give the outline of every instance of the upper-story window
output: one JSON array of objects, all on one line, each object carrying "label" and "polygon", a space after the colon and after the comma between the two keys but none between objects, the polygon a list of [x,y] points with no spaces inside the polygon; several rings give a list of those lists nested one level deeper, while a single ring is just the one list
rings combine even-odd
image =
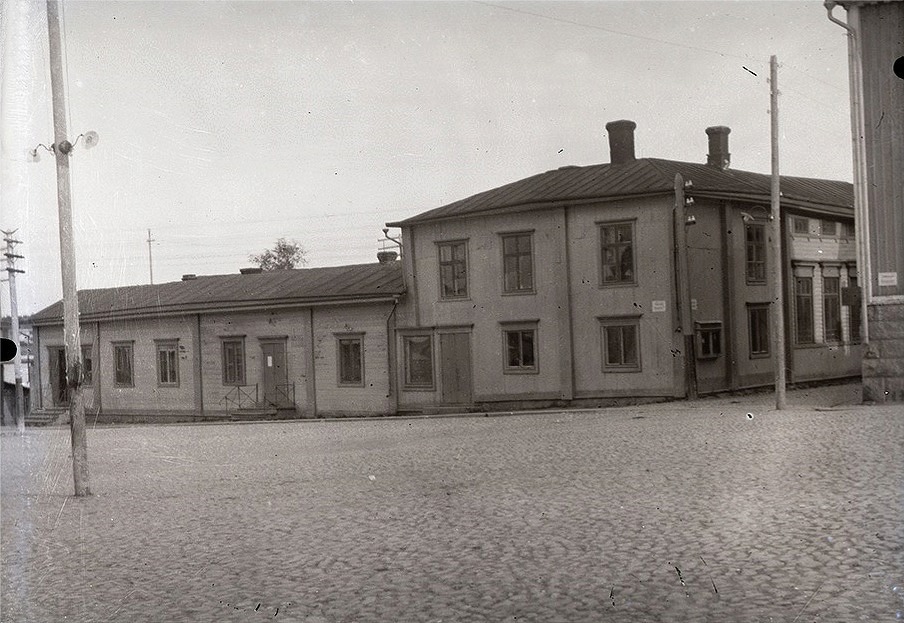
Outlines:
[{"label": "upper-story window", "polygon": [[503,289],[505,293],[525,293],[534,291],[533,262],[532,233],[519,233],[517,234],[506,234],[502,236],[504,280]]},{"label": "upper-story window", "polygon": [[837,236],[837,227],[838,223],[836,221],[828,220],[820,220],[820,235],[825,236],[832,237]]},{"label": "upper-story window", "polygon": [[610,223],[600,224],[600,238],[601,260],[600,283],[602,285],[635,283],[634,238],[634,223]]},{"label": "upper-story window", "polygon": [[467,246],[465,241],[439,243],[440,298],[445,299],[466,298],[468,294],[467,259]]},{"label": "upper-story window", "polygon": [[793,233],[799,235],[805,235],[809,234],[809,219],[802,217],[792,217]]},{"label": "upper-story window", "polygon": [[765,225],[754,223],[750,223],[745,226],[746,252],[746,282],[750,284],[765,283],[766,279],[766,258]]},{"label": "upper-story window", "polygon": [[845,238],[851,239],[855,237],[855,224],[852,222],[843,222],[842,225],[842,237]]}]

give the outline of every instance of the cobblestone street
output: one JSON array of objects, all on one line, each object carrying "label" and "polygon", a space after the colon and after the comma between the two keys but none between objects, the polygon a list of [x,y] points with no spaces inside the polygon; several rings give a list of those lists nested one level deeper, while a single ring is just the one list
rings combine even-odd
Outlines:
[{"label": "cobblestone street", "polygon": [[73,498],[68,429],[30,429],[23,439],[5,431],[2,438],[2,618],[3,622],[114,621],[361,621],[739,621],[893,621],[904,617],[904,415],[901,406],[852,406],[859,384],[789,392],[791,409],[771,411],[771,394],[600,410],[440,418],[95,428],[88,433],[92,497]]}]

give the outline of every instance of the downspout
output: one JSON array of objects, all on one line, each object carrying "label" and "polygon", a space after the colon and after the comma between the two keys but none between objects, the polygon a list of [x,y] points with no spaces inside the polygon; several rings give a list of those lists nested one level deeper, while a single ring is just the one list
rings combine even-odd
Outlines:
[{"label": "downspout", "polygon": [[393,415],[398,412],[398,395],[395,389],[396,379],[395,356],[395,333],[394,335],[396,309],[399,303],[399,297],[394,297],[392,309],[386,320],[387,350],[387,370],[388,396],[390,400],[390,410]]},{"label": "downspout", "polygon": [[833,16],[833,10],[838,3],[833,0],[824,0],[828,20],[846,29],[848,38],[849,76],[849,86],[851,101],[851,127],[853,150],[854,196],[855,208],[855,241],[858,264],[858,280],[861,284],[861,338],[864,345],[869,343],[868,318],[868,303],[872,297],[872,282],[869,261],[870,253],[869,238],[868,205],[865,142],[865,121],[863,109],[862,78],[862,62],[859,37],[855,28]]}]

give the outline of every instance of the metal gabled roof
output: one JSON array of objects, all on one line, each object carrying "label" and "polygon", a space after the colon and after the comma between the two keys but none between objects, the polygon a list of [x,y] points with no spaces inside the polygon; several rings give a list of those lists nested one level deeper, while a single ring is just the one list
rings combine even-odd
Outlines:
[{"label": "metal gabled roof", "polygon": [[[534,209],[596,199],[602,200],[673,193],[675,173],[694,183],[689,193],[699,192],[739,199],[769,201],[771,189],[771,175],[731,169],[720,169],[709,165],[645,157],[627,163],[564,167],[536,175],[489,190],[388,225],[399,227],[446,219],[454,219],[506,211],[522,206]],[[843,210],[853,210],[853,186],[848,182],[781,176],[782,203],[787,205],[824,206]]]},{"label": "metal gabled roof", "polygon": [[[78,291],[80,317],[82,321],[180,313],[205,313],[228,309],[265,309],[271,306],[287,306],[386,298],[401,295],[404,291],[401,262],[302,269],[266,271],[261,273],[200,276],[192,279],[167,283]],[[62,321],[63,303],[59,301],[32,316],[34,324],[58,324]]]}]

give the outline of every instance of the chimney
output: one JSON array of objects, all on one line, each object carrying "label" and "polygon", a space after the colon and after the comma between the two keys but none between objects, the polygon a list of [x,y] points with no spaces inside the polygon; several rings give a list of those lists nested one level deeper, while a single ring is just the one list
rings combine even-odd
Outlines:
[{"label": "chimney", "polygon": [[729,127],[723,126],[715,126],[706,128],[706,133],[709,138],[709,153],[707,157],[707,165],[716,167],[721,170],[728,168],[730,164],[730,157],[728,141],[728,136],[731,131]]},{"label": "chimney", "polygon": [[377,252],[377,258],[380,264],[387,264],[396,261],[398,255],[397,251],[385,250]]},{"label": "chimney", "polygon": [[184,274],[181,280],[184,281],[196,280],[198,275],[194,274]]},{"label": "chimney", "polygon": [[246,268],[241,268],[240,273],[244,275],[251,274],[259,274],[263,272],[263,269],[259,267],[248,267]]},{"label": "chimney", "polygon": [[634,136],[634,131],[636,127],[636,123],[629,120],[620,120],[607,123],[606,128],[609,136],[610,152],[610,164],[623,164],[635,161]]}]

